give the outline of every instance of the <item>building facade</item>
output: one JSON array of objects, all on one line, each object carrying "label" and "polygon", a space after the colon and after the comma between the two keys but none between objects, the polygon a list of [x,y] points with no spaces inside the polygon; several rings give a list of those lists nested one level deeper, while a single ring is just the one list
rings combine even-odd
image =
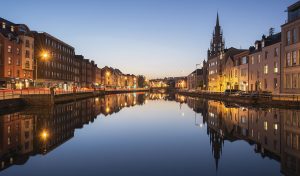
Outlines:
[{"label": "building facade", "polygon": [[286,23],[282,25],[281,30],[282,35],[281,36],[282,45],[281,50],[282,48],[281,59],[281,73],[282,78],[281,85],[281,89],[282,93],[286,93],[291,94],[300,93],[300,62],[299,57],[300,43],[300,3],[299,1],[294,4],[288,7],[287,11],[288,13],[288,18]]},{"label": "building facade", "polygon": [[248,88],[249,79],[248,81],[248,51],[244,51],[240,53],[232,56],[229,56],[226,61],[224,71],[224,79],[225,81],[226,89],[232,89],[246,91],[250,90]]},{"label": "building facade", "polygon": [[41,33],[37,32],[33,32],[35,41],[35,53],[34,55],[37,66],[35,69],[36,74],[35,77],[37,85],[43,87],[52,87],[54,86],[66,90],[72,90],[72,86],[74,85],[75,80],[74,67],[75,67],[74,63],[75,52],[73,47],[47,33],[43,32]]},{"label": "building facade", "polygon": [[271,92],[275,94],[280,94],[280,82],[281,78],[280,73],[281,67],[280,69],[281,57],[281,32],[276,34],[271,34],[267,37],[263,36],[262,39],[255,42],[255,47],[252,47],[248,50],[250,51],[249,56],[249,91],[267,91]]},{"label": "building facade", "polygon": [[33,85],[33,61],[34,43],[34,39],[30,30],[26,25],[22,24],[16,24],[2,18],[0,18],[0,79],[0,87],[3,87],[11,89],[18,89],[27,88]]}]

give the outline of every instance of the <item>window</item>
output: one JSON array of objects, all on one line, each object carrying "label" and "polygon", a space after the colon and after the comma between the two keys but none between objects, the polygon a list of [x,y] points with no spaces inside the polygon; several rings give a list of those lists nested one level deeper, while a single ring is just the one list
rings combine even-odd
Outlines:
[{"label": "window", "polygon": [[8,137],[7,144],[10,145],[11,143],[11,139],[12,138]]},{"label": "window", "polygon": [[8,52],[11,53],[12,51],[12,49],[10,45],[8,47]]},{"label": "window", "polygon": [[291,66],[292,65],[291,58],[291,53],[289,51],[286,56],[286,58],[287,62],[286,60],[287,66]]},{"label": "window", "polygon": [[4,22],[2,22],[2,28],[5,29],[6,27],[6,23]]},{"label": "window", "polygon": [[26,40],[25,43],[25,47],[30,47],[30,45],[29,40]]},{"label": "window", "polygon": [[20,49],[18,47],[16,50],[17,55],[21,54],[20,53]]},{"label": "window", "polygon": [[264,88],[267,89],[268,87],[267,83],[267,79],[264,79]]},{"label": "window", "polygon": [[30,51],[28,50],[25,51],[25,56],[26,58],[30,58]]},{"label": "window", "polygon": [[251,64],[254,64],[254,56],[251,56]]},{"label": "window", "polygon": [[11,65],[12,64],[12,60],[11,57],[8,57],[8,64]]},{"label": "window", "polygon": [[286,88],[291,88],[291,75],[287,74],[286,75]]},{"label": "window", "polygon": [[20,77],[20,70],[17,70],[17,77]]},{"label": "window", "polygon": [[268,51],[265,51],[265,59],[269,58],[268,57]]},{"label": "window", "polygon": [[274,62],[274,73],[278,73],[278,63],[276,62]]},{"label": "window", "polygon": [[245,69],[241,69],[241,76],[244,77],[247,75],[247,69],[243,68]]},{"label": "window", "polygon": [[245,56],[241,58],[241,64],[247,64],[247,57]]},{"label": "window", "polygon": [[292,88],[297,88],[297,74],[293,74],[292,77]]},{"label": "window", "polygon": [[293,56],[292,54],[292,59],[293,65],[296,65],[297,61],[297,55],[296,51],[294,51],[292,52]]},{"label": "window", "polygon": [[293,30],[293,43],[297,43],[297,32],[295,27]]},{"label": "window", "polygon": [[268,131],[266,130],[268,130],[268,125],[267,121],[264,121],[264,130]]},{"label": "window", "polygon": [[8,76],[11,76],[11,70],[9,68],[8,72]]},{"label": "window", "polygon": [[278,86],[278,83],[277,78],[274,78],[274,88],[275,90]]},{"label": "window", "polygon": [[280,49],[276,48],[274,50],[274,57],[277,57],[279,54],[279,50]]},{"label": "window", "polygon": [[16,59],[16,65],[19,66],[20,66],[20,59]]},{"label": "window", "polygon": [[14,26],[11,26],[11,30],[10,28],[11,32],[14,32]]},{"label": "window", "polygon": [[262,62],[261,61],[261,55],[259,53],[258,58],[258,63]]},{"label": "window", "polygon": [[30,68],[30,64],[29,61],[26,61],[25,64],[25,68],[29,69]]},{"label": "window", "polygon": [[9,125],[7,128],[7,133],[10,134],[11,130],[11,126]]},{"label": "window", "polygon": [[287,31],[287,45],[290,45],[291,43],[291,32],[289,31]]},{"label": "window", "polygon": [[268,65],[266,63],[264,66],[264,74],[268,74]]}]

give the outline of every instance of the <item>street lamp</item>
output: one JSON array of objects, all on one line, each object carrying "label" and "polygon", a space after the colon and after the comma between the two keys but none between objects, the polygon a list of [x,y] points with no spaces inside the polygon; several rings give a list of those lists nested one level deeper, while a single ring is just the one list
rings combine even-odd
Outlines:
[{"label": "street lamp", "polygon": [[[49,52],[44,50],[44,51],[41,52],[39,57],[35,59],[35,64],[36,70],[35,68],[36,73],[35,71],[36,76],[35,83],[36,84],[37,84],[38,74],[38,69],[37,62],[38,58],[41,58],[43,60],[47,60],[49,57]],[[34,85],[36,86],[38,85],[36,85]]]},{"label": "street lamp", "polygon": [[197,88],[196,78],[197,74],[197,67],[202,65],[200,64],[196,64],[195,76],[194,77],[195,91]]}]

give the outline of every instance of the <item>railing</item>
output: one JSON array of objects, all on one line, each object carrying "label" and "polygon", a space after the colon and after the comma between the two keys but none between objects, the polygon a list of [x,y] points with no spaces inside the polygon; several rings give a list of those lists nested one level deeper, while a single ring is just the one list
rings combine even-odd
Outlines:
[{"label": "railing", "polygon": [[300,95],[290,94],[274,94],[256,93],[252,94],[254,93],[249,92],[238,95],[225,95],[224,92],[213,92],[205,90],[179,90],[179,92],[192,93],[193,93],[211,96],[218,96],[222,97],[228,96],[246,98],[261,98],[270,99],[273,101],[287,101],[300,102]]},{"label": "railing", "polygon": [[[51,92],[49,88],[32,88],[30,89],[12,90],[0,90],[0,100],[11,99],[20,98],[20,95],[34,95],[51,94]],[[139,88],[134,88],[136,89],[128,88],[102,88],[90,89],[85,88],[81,89],[71,90],[55,89],[54,94],[57,95],[67,94],[80,93],[90,93],[96,91],[123,91],[138,90],[136,91],[143,90],[147,90],[149,89]]]}]

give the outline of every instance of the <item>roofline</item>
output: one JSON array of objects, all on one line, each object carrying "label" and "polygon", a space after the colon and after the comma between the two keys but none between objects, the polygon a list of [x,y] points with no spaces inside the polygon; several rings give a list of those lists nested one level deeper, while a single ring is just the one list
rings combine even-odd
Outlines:
[{"label": "roofline", "polygon": [[62,44],[66,45],[71,48],[75,51],[75,48],[72,46],[64,42],[56,37],[55,37],[50,34],[46,32],[44,32],[32,31],[35,33],[45,35],[49,37],[53,38],[61,43],[64,43]]}]

